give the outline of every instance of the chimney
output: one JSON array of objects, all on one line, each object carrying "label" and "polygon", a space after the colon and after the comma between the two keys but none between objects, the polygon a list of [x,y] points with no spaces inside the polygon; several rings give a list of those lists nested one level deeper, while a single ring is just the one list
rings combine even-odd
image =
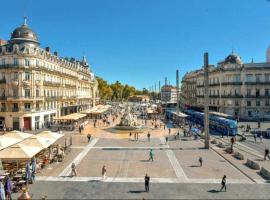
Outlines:
[{"label": "chimney", "polygon": [[48,52],[50,52],[50,47],[45,47],[45,51]]},{"label": "chimney", "polygon": [[56,50],[54,53],[55,56],[58,56],[58,52]]}]

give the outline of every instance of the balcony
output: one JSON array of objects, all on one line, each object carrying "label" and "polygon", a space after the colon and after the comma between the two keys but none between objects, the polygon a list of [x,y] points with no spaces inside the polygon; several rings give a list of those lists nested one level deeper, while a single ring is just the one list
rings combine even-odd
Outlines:
[{"label": "balcony", "polygon": [[25,108],[24,111],[27,112],[31,112],[31,108]]},{"label": "balcony", "polygon": [[6,112],[8,110],[4,107],[1,107],[0,112]]},{"label": "balcony", "polygon": [[0,96],[0,100],[7,100],[7,97],[5,96]]},{"label": "balcony", "polygon": [[12,110],[12,112],[19,112],[19,108],[17,107],[13,107]]},{"label": "balcony", "polygon": [[65,85],[66,88],[71,88],[76,89],[78,87],[76,85],[66,84]]},{"label": "balcony", "polygon": [[224,82],[220,84],[222,85],[242,85],[243,83],[238,81],[234,81],[232,82]]},{"label": "balcony", "polygon": [[43,81],[43,85],[46,86],[59,87],[62,85],[59,83],[48,81]]},{"label": "balcony", "polygon": [[199,84],[201,85],[197,85],[197,88],[201,88],[204,87],[204,84]]},{"label": "balcony", "polygon": [[219,83],[209,83],[209,86],[219,86],[221,84]]},{"label": "balcony", "polygon": [[41,96],[9,96],[8,95],[7,100],[11,101],[15,101],[13,100],[17,101],[21,101],[28,100],[28,101],[31,100],[31,101],[38,100],[43,100],[43,97]]},{"label": "balcony", "polygon": [[0,84],[6,84],[6,79],[4,78],[2,79],[0,79]]},{"label": "balcony", "polygon": [[221,98],[243,98],[243,95],[238,94],[235,94],[231,95],[221,95]]}]

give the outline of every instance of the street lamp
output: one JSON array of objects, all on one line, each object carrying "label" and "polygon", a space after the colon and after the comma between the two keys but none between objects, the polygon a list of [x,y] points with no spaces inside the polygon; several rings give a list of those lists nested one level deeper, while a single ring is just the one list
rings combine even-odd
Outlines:
[{"label": "street lamp", "polygon": [[204,53],[204,102],[205,100],[204,105],[204,121],[205,139],[205,149],[209,149],[209,115],[209,70],[208,57],[208,53]]}]

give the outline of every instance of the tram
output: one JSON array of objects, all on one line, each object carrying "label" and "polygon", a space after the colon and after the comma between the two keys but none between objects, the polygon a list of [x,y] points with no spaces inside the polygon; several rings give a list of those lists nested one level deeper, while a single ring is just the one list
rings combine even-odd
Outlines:
[{"label": "tram", "polygon": [[[236,136],[238,132],[237,131],[237,122],[236,120],[228,119],[210,114],[209,117],[209,123],[210,133],[214,134],[219,133],[217,134],[222,134],[232,136]],[[184,113],[186,113],[188,115],[187,120],[196,124],[198,124],[203,127],[204,125],[204,113],[192,110],[185,110]]]}]

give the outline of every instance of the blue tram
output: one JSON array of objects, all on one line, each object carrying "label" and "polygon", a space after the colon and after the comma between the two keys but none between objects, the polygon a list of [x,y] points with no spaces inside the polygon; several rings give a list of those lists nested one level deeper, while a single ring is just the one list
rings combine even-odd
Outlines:
[{"label": "blue tram", "polygon": [[[228,119],[210,114],[209,117],[209,124],[210,132],[214,134],[216,133],[233,136],[237,135],[237,121],[230,119]],[[200,126],[204,126],[204,113],[195,111],[193,110],[185,110],[184,112],[188,115],[187,120],[188,120],[196,124],[199,124]]]}]

